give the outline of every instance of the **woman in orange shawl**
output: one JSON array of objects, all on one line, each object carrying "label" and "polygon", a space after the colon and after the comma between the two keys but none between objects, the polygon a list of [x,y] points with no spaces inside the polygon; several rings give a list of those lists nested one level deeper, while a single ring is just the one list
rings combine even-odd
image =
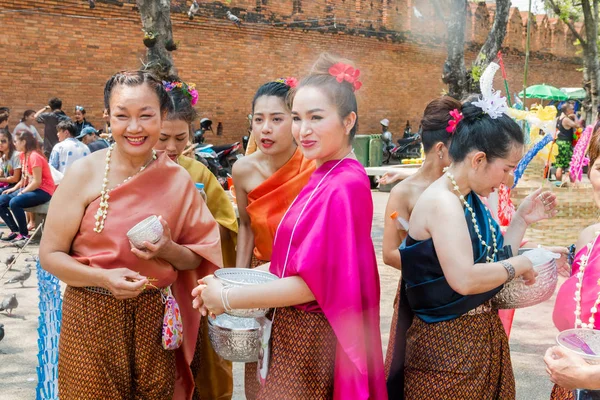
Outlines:
[{"label": "woman in orange shawl", "polygon": [[[161,130],[160,138],[155,146],[155,150],[164,150],[169,158],[185,169],[191,177],[193,182],[204,184],[204,190],[207,196],[206,204],[219,226],[224,267],[235,267],[235,242],[237,237],[238,225],[236,216],[231,201],[214,175],[200,162],[183,155],[191,134],[191,124],[198,115],[193,107],[196,98],[192,95],[195,89],[192,85],[177,81],[166,83],[173,108],[168,114]],[[223,359],[214,351],[209,341],[207,319],[202,317],[201,326],[194,356],[191,366],[195,382],[194,399],[203,400],[224,400],[231,399],[233,392],[233,378],[231,362]]]},{"label": "woman in orange shawl", "polygon": [[[166,153],[156,154],[153,148],[158,139],[163,119],[171,106],[170,98],[161,83],[145,71],[117,73],[105,84],[105,103],[110,112],[112,132],[115,142],[109,149],[97,152],[79,161],[68,171],[52,199],[40,250],[41,265],[68,285],[64,296],[62,325],[59,352],[59,393],[62,400],[90,398],[117,399],[131,398],[190,399],[194,387],[190,364],[194,353],[201,316],[192,309],[190,292],[198,278],[222,265],[218,226],[187,173],[168,159]],[[130,228],[151,215],[159,215],[163,233],[156,243],[144,241],[140,249],[132,246],[126,234]],[[167,310],[171,310],[174,318],[168,318]]]},{"label": "woman in orange shawl", "polygon": [[[240,220],[236,261],[236,267],[255,267],[266,262],[270,261],[275,233],[285,212],[308,181],[315,168],[315,163],[304,158],[292,137],[292,118],[290,109],[286,99],[291,86],[295,86],[296,79],[290,78],[263,84],[255,94],[252,105],[252,132],[260,150],[237,161],[232,169]],[[254,399],[259,388],[256,372],[256,362],[246,365],[245,391],[247,399]]]}]

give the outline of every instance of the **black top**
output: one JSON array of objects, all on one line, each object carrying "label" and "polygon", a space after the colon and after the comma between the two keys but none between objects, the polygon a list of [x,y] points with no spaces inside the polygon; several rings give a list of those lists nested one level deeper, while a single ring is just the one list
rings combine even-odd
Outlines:
[{"label": "black top", "polygon": [[568,117],[563,117],[558,120],[557,126],[559,131],[559,132],[557,136],[557,140],[568,141],[570,141],[569,142],[573,140],[573,134],[574,132],[573,128],[568,129],[564,128],[563,123],[563,119]]},{"label": "black top", "polygon": [[44,124],[44,144],[43,149],[45,154],[50,154],[54,146],[58,143],[58,139],[56,127],[58,123],[64,120],[71,120],[63,111],[59,110],[43,113],[37,118],[37,122]]},{"label": "black top", "polygon": [[100,139],[90,143],[87,145],[90,150],[91,153],[109,147],[108,143],[103,139]]}]

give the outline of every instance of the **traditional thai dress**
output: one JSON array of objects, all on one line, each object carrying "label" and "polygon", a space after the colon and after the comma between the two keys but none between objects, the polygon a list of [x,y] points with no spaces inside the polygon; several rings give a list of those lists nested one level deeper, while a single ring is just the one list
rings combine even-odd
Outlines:
[{"label": "traditional thai dress", "polygon": [[[200,315],[192,306],[191,292],[200,278],[215,271],[222,263],[218,226],[187,173],[162,153],[145,170],[110,191],[109,209],[103,232],[93,232],[100,197],[89,204],[82,218],[79,230],[73,241],[70,254],[79,262],[93,268],[111,269],[125,267],[155,279],[154,285],[160,288],[170,286],[179,305],[183,323],[183,343],[179,349],[172,351],[163,349],[161,342],[164,308],[160,291],[148,289],[135,298],[118,300],[105,290],[98,288],[67,287],[64,298],[62,327],[59,351],[59,390],[61,399],[124,399],[128,398],[163,399],[191,399],[195,383],[190,369],[200,325]],[[168,224],[173,241],[188,248],[202,257],[202,262],[195,270],[178,271],[162,259],[141,260],[133,254],[126,234],[129,229],[150,215],[161,215]]]},{"label": "traditional thai dress", "polygon": [[[464,296],[457,293],[451,288],[444,276],[432,239],[417,241],[411,238],[410,234],[401,247],[404,287],[405,298],[398,301],[399,307],[409,306],[415,316],[407,331],[398,329],[395,347],[399,349],[394,357],[387,383],[389,399],[515,399],[515,388],[507,336],[496,311],[491,309],[489,301],[503,286],[481,294]],[[488,243],[492,243],[489,221],[491,217],[479,198],[471,193],[466,198],[473,209],[484,240]],[[475,263],[485,263],[487,256],[474,230],[470,212],[464,210],[472,242]],[[497,233],[497,245],[500,250],[503,246],[503,240],[498,224],[492,221]]]},{"label": "traditional thai dress", "polygon": [[315,301],[302,305],[277,309],[274,316],[271,344],[270,369],[265,383],[258,395],[258,399],[337,399],[370,400],[387,399],[381,347],[379,309],[380,288],[377,264],[371,237],[373,206],[368,178],[362,166],[356,160],[344,159],[326,162],[314,172],[306,187],[302,190],[282,221],[275,240],[270,271],[280,277],[301,276],[315,296]]},{"label": "traditional thai dress", "polygon": [[[205,400],[212,400],[231,399],[233,392],[233,375],[231,362],[223,359],[214,351],[208,337],[208,324],[206,318],[202,318],[201,326],[195,355],[191,366],[195,377],[195,390],[194,399]],[[207,196],[207,206],[217,223],[227,230],[226,235],[221,235],[221,247],[224,267],[235,267],[235,250],[238,228],[237,218],[231,202],[215,176],[201,163],[189,157],[181,156],[176,160],[190,175],[194,183],[203,183],[205,192]]]},{"label": "traditional thai dress", "polygon": [[[248,193],[248,205],[246,209],[250,220],[255,242],[251,264],[252,268],[270,261],[272,252],[275,233],[284,214],[298,194],[306,185],[315,169],[315,162],[305,159],[301,151],[297,149],[290,160],[270,177],[254,189]],[[259,387],[256,371],[256,363],[247,363],[245,371],[245,393],[248,400],[252,400],[256,398]]]},{"label": "traditional thai dress", "polygon": [[[579,250],[576,255],[572,265],[572,275],[562,285],[559,290],[556,299],[553,315],[553,321],[558,330],[562,331],[575,328],[575,314],[576,304],[575,299],[576,285],[579,281],[577,274],[581,268],[582,257],[587,257],[589,251],[589,256],[587,264],[584,270],[583,280],[581,290],[581,313],[580,317],[582,322],[588,323],[591,313],[591,309],[594,305],[599,294],[600,288],[598,284],[600,277],[600,240],[594,240]],[[552,400],[562,400],[573,399],[572,391],[555,385],[551,397]],[[596,317],[594,323],[594,329],[600,329],[600,318]],[[589,246],[593,246],[590,252]]]}]

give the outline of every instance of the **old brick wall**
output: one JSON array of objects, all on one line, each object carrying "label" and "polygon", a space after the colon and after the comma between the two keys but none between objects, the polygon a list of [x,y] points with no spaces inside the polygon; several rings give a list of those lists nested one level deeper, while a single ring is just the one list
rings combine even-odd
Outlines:
[{"label": "old brick wall", "polygon": [[[223,124],[224,138],[208,137],[215,143],[238,140],[245,134],[251,98],[260,84],[279,77],[305,75],[320,52],[329,51],[354,60],[361,70],[364,86],[359,92],[360,133],[374,133],[380,131],[378,121],[384,117],[390,119],[392,132],[400,134],[407,119],[416,127],[426,103],[443,92],[445,87],[440,78],[445,55],[444,37],[445,27],[427,0],[262,0],[200,1],[201,11],[194,21],[189,21],[185,13],[190,2],[172,0],[174,38],[180,42],[174,58],[181,77],[198,85],[200,93],[198,108],[202,117],[208,117]],[[76,104],[88,109],[88,120],[101,127],[102,91],[105,80],[117,70],[137,68],[144,55],[140,18],[133,1],[97,0],[96,10],[90,10],[85,0],[48,0],[32,2],[24,0],[0,0],[0,50],[4,55],[0,75],[0,105],[8,105],[12,109],[10,125],[14,127],[25,108],[40,109],[50,97],[57,96],[63,100],[63,110],[72,115]],[[536,25],[529,83],[547,83],[560,87],[581,85],[580,62],[564,26],[544,18]],[[511,15],[505,60],[511,91],[522,89],[524,58],[524,20],[515,8]],[[468,58],[473,59],[493,20],[493,13],[474,4],[467,22]],[[246,22],[240,30],[224,18],[226,10],[231,10]],[[504,88],[497,76],[496,88]]]}]

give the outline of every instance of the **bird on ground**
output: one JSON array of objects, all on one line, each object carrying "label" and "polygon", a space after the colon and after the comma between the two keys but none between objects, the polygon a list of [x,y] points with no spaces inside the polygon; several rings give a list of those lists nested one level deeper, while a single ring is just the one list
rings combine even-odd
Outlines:
[{"label": "bird on ground", "polygon": [[241,28],[242,23],[241,19],[233,14],[229,11],[226,12],[228,13],[226,13],[229,20],[233,22],[239,28]]},{"label": "bird on ground", "polygon": [[12,294],[12,295],[5,297],[0,305],[0,311],[6,311],[10,316],[12,313],[12,311],[18,307],[18,301],[16,295],[17,294]]},{"label": "bird on ground", "polygon": [[4,262],[6,266],[10,269],[15,260],[15,255],[11,255],[7,257]]},{"label": "bird on ground", "polygon": [[31,277],[31,272],[30,265],[26,265],[23,270],[5,282],[4,284],[7,284],[20,283],[22,287],[24,286],[24,282]]},{"label": "bird on ground", "polygon": [[191,5],[188,12],[188,16],[190,20],[193,20],[194,16],[195,16],[199,9],[199,5],[196,0],[194,0]]},{"label": "bird on ground", "polygon": [[4,337],[5,333],[4,329],[4,325],[2,324],[0,324],[0,340],[1,342]]},{"label": "bird on ground", "polygon": [[39,260],[38,256],[31,256],[33,257],[29,257],[25,258],[25,261],[28,262],[36,262],[36,264]]}]

